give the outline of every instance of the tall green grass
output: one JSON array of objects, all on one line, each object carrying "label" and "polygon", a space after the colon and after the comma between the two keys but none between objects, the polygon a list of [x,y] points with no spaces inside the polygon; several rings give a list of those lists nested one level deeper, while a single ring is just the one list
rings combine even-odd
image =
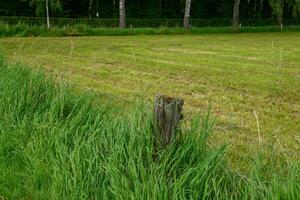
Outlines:
[{"label": "tall green grass", "polygon": [[173,143],[165,149],[155,150],[153,144],[153,137],[152,114],[147,103],[138,103],[135,107],[125,110],[105,102],[95,95],[74,95],[70,89],[62,84],[58,85],[48,78],[41,72],[32,71],[20,65],[8,66],[2,56],[0,62],[0,199],[116,199],[248,199],[300,199],[300,189],[299,164],[288,159],[281,161],[261,156],[249,162],[249,173],[243,173],[230,169],[224,158],[227,147],[223,146],[216,149],[210,148],[207,144],[207,140],[213,130],[213,124],[208,115],[194,118],[188,127],[182,127],[182,131]]},{"label": "tall green grass", "polygon": [[[6,23],[0,21],[0,37],[11,37],[15,36],[22,37],[36,36],[51,37],[76,36],[117,36],[140,35],[171,35],[194,34],[216,34],[233,33],[232,27],[213,27],[191,28],[189,31],[179,27],[175,28],[162,27],[158,28],[129,28],[125,29],[113,28],[97,28],[83,24],[79,24],[71,26],[59,27],[52,27],[51,29],[47,29],[47,27],[39,25],[30,25],[23,23],[19,23],[14,25],[10,25]],[[300,26],[287,26],[282,30],[277,26],[266,26],[264,27],[242,27],[239,32],[244,33],[267,32],[277,32],[284,31],[288,32],[295,31],[300,31]]]}]

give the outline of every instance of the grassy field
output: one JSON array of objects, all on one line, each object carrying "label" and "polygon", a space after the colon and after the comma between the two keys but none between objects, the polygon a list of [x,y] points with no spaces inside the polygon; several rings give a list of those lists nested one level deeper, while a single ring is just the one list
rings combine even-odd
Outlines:
[{"label": "grassy field", "polygon": [[[76,94],[62,83],[56,84],[42,73],[19,64],[15,65],[8,65],[0,55],[0,190],[0,199],[47,200],[77,200],[136,199],[173,200],[197,199],[256,200],[275,199],[298,200],[300,196],[300,163],[287,157],[279,161],[276,156],[271,156],[260,153],[253,159],[248,159],[248,173],[231,168],[224,157],[228,148],[224,145],[212,148],[207,143],[207,139],[211,137],[213,124],[207,113],[194,118],[187,127],[184,123],[180,127],[182,134],[177,134],[172,143],[163,148],[154,144],[152,109],[144,102],[135,103],[127,108],[121,108],[96,96],[87,94]],[[282,154],[281,148],[275,148],[273,155]]]},{"label": "grassy field", "polygon": [[157,93],[161,93],[184,98],[186,118],[190,117],[190,113],[205,112],[211,104],[213,114],[216,119],[214,136],[211,144],[229,143],[231,147],[228,155],[241,167],[242,158],[246,156],[254,156],[259,148],[271,149],[275,146],[290,157],[297,158],[300,154],[300,33],[294,33],[275,33],[196,35],[168,36],[135,36],[113,37],[86,37],[44,38],[40,37],[32,38],[1,38],[0,43],[3,50],[11,62],[20,61],[36,67],[41,65],[58,77],[65,77],[74,85],[77,91],[95,90],[110,100],[125,105],[140,96],[150,99]]}]

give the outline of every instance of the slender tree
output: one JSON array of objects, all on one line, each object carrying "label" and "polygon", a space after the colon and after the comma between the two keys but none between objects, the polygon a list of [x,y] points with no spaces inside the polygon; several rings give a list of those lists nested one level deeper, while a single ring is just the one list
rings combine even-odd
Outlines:
[{"label": "slender tree", "polygon": [[191,0],[186,0],[185,8],[184,21],[183,25],[185,29],[188,29],[190,26],[190,14],[191,4]]},{"label": "slender tree", "polygon": [[119,0],[119,14],[120,12],[119,17],[119,27],[123,29],[124,28],[126,28],[126,15],[125,4],[125,0]]},{"label": "slender tree", "polygon": [[281,27],[282,30],[283,26],[283,11],[285,0],[269,0],[269,3],[272,8],[272,11],[274,15],[276,15],[278,22],[278,23]]},{"label": "slender tree", "polygon": [[141,0],[138,0],[137,5],[138,10],[137,13],[138,19],[140,16],[141,4]]},{"label": "slender tree", "polygon": [[116,9],[117,11],[116,6],[116,0],[114,0],[112,1],[113,11],[112,9],[113,14],[112,15],[114,19],[117,15],[115,14],[117,13]]},{"label": "slender tree", "polygon": [[89,0],[89,19],[93,18],[92,17],[92,12],[93,0]]},{"label": "slender tree", "polygon": [[283,14],[284,6],[286,5],[291,8],[293,12],[293,16],[296,18],[300,11],[300,0],[269,0],[269,3],[272,8],[273,12],[273,14],[277,16],[278,23],[281,27],[282,30],[283,28]]},{"label": "slender tree", "polygon": [[233,9],[233,13],[232,26],[234,31],[238,31],[239,29],[239,18],[240,4],[240,0],[234,0]]},{"label": "slender tree", "polygon": [[28,2],[31,7],[35,7],[36,11],[36,15],[39,16],[45,16],[46,14],[47,22],[47,27],[50,28],[50,11],[61,11],[62,7],[61,6],[60,0],[23,0],[21,1]]},{"label": "slender tree", "polygon": [[47,25],[48,30],[50,27],[50,21],[49,8],[49,4],[48,0],[46,0],[46,6],[45,4],[46,8],[46,11]]}]

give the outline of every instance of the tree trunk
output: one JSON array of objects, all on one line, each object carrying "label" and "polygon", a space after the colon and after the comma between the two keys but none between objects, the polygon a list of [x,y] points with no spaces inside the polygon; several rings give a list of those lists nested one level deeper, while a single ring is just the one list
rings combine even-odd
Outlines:
[{"label": "tree trunk", "polygon": [[140,18],[140,14],[141,6],[141,0],[138,0],[138,10],[137,14],[138,18]]},{"label": "tree trunk", "polygon": [[47,28],[49,29],[50,28],[50,24],[49,13],[49,7],[48,0],[46,0],[46,8],[47,22]]},{"label": "tree trunk", "polygon": [[126,28],[126,17],[125,4],[125,0],[119,0],[119,13],[120,11],[119,18],[119,28]]},{"label": "tree trunk", "polygon": [[239,29],[239,14],[240,0],[234,0],[233,13],[232,26],[234,31],[238,31]]},{"label": "tree trunk", "polygon": [[175,132],[179,123],[182,118],[182,107],[184,103],[185,102],[181,99],[177,98],[173,98],[162,95],[159,95],[155,97],[154,106],[154,124],[156,140],[156,146],[164,146],[170,143],[175,136]]},{"label": "tree trunk", "polygon": [[189,29],[190,27],[190,14],[191,4],[191,0],[186,0],[185,12],[184,17],[184,21],[183,25],[185,29]]},{"label": "tree trunk", "polygon": [[283,30],[283,19],[282,14],[278,14],[278,17],[277,15],[278,22],[280,26],[281,30]]},{"label": "tree trunk", "polygon": [[92,17],[92,8],[93,0],[90,0],[89,3],[89,19],[93,18]]}]

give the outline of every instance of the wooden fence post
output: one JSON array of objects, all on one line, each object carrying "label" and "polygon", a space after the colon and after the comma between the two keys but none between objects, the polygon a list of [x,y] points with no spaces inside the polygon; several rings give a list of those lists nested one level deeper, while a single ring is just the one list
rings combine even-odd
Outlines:
[{"label": "wooden fence post", "polygon": [[173,98],[163,95],[157,95],[154,100],[154,127],[156,139],[159,144],[164,146],[170,143],[175,136],[175,132],[179,124],[179,123],[183,116],[182,113],[182,109],[184,102],[184,100],[179,98]]}]

